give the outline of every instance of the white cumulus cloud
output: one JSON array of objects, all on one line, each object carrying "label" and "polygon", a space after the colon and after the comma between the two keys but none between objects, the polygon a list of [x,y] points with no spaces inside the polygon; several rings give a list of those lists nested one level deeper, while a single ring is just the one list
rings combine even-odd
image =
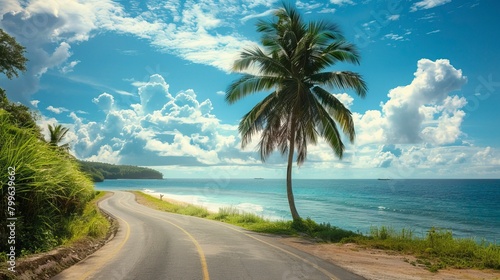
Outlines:
[{"label": "white cumulus cloud", "polygon": [[[422,131],[426,115],[424,113],[426,106],[445,106],[450,104],[445,101],[451,92],[460,89],[465,84],[467,80],[460,70],[455,69],[448,60],[444,59],[433,61],[426,59],[421,59],[418,62],[414,80],[408,86],[400,86],[391,90],[388,95],[390,99],[383,105],[382,110],[387,121],[387,127],[386,132],[387,140],[391,143],[417,143],[422,141]],[[464,116],[461,114],[450,113],[459,118]],[[444,116],[440,121],[449,121]],[[461,122],[452,122],[457,126]],[[442,112],[445,107],[440,107]],[[466,105],[461,101],[462,106]]]},{"label": "white cumulus cloud", "polygon": [[103,93],[92,101],[101,108],[106,115],[105,121],[101,123],[89,122],[73,113],[76,141],[73,145],[76,156],[84,159],[95,160],[99,159],[109,162],[118,162],[128,164],[151,165],[185,165],[196,166],[220,164],[225,162],[245,159],[237,148],[237,127],[224,125],[212,114],[213,106],[210,100],[199,101],[195,92],[191,89],[181,91],[174,95],[169,92],[169,85],[161,75],[155,74],[150,77],[149,81],[140,85],[137,90],[140,97],[140,103],[130,104],[130,108],[119,108],[114,102],[114,97],[107,93]]}]

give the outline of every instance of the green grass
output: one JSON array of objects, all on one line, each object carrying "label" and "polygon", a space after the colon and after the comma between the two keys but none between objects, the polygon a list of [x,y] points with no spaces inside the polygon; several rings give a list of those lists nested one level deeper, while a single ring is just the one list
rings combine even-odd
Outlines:
[{"label": "green grass", "polygon": [[[47,251],[59,245],[68,238],[67,223],[73,215],[81,215],[87,203],[95,195],[92,181],[79,170],[79,166],[75,159],[65,151],[52,146],[39,139],[35,130],[17,127],[9,120],[9,114],[0,108],[0,180],[1,190],[0,209],[7,209],[8,182],[15,185],[15,200],[16,232],[16,250],[18,255],[22,255]],[[8,251],[7,242],[0,242],[0,252]],[[10,176],[7,172],[9,167],[15,168],[15,176]],[[7,236],[6,227],[1,227],[0,236]]]},{"label": "green grass", "polygon": [[297,232],[291,227],[291,222],[283,221],[271,221],[255,214],[245,212],[237,209],[233,207],[225,207],[219,209],[218,213],[211,214],[207,218],[239,226],[253,231],[265,233],[281,234],[286,235],[293,235]]},{"label": "green grass", "polygon": [[188,205],[173,204],[140,192],[134,192],[139,202],[155,209],[174,213],[190,215],[219,221],[239,226],[257,232],[295,236],[300,234],[315,239],[320,242],[327,242],[356,243],[365,247],[395,251],[416,256],[418,261],[411,264],[424,266],[429,270],[435,272],[443,268],[451,268],[500,269],[500,246],[483,242],[479,243],[472,239],[460,239],[454,238],[451,232],[432,228],[424,236],[418,237],[411,229],[404,229],[397,231],[389,227],[372,227],[369,235],[356,233],[323,223],[319,224],[309,218],[298,221],[271,221],[260,216],[244,212],[232,207],[220,208],[217,213],[210,213],[204,208]]},{"label": "green grass", "polygon": [[287,235],[297,235],[300,233],[306,234],[311,237],[316,238],[321,241],[330,242],[338,242],[345,238],[359,236],[356,233],[331,226],[330,224],[319,224],[308,218],[299,222],[286,221],[282,220],[276,221],[271,221],[261,216],[239,210],[233,207],[228,207],[220,208],[217,213],[210,213],[204,208],[191,205],[182,205],[170,203],[137,191],[133,192],[137,197],[139,202],[144,204],[152,208],[163,211],[200,217],[223,222],[239,226],[256,232]]},{"label": "green grass", "polygon": [[151,196],[138,191],[133,192],[141,203],[152,208],[163,211],[168,212],[186,215],[204,218],[210,215],[209,211],[204,208],[188,204],[183,205],[170,203]]},{"label": "green grass", "polygon": [[110,224],[106,217],[101,213],[96,203],[107,193],[103,192],[97,191],[95,196],[93,200],[88,203],[84,209],[82,215],[75,215],[70,218],[67,223],[68,230],[69,234],[69,239],[63,242],[65,244],[69,244],[76,241],[87,238],[101,239],[105,237],[110,227]]},{"label": "green grass", "polygon": [[397,231],[392,228],[383,226],[381,227],[372,227],[369,236],[360,236],[344,240],[344,242],[352,242],[372,248],[391,250],[413,255],[417,257],[417,262],[433,272],[443,268],[451,268],[500,269],[500,245],[484,242],[486,241],[478,242],[471,238],[454,238],[451,231],[432,228],[425,234],[419,238],[412,230],[404,229]]}]

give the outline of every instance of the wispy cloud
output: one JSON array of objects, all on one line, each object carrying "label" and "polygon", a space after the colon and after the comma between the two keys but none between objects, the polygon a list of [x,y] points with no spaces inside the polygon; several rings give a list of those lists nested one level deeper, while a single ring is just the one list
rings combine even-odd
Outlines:
[{"label": "wispy cloud", "polygon": [[133,56],[138,55],[141,53],[137,50],[125,50],[117,49],[117,51],[125,55]]},{"label": "wispy cloud", "polygon": [[354,5],[355,3],[351,0],[330,0],[331,3],[337,5],[341,6],[346,5]]},{"label": "wispy cloud", "polygon": [[63,107],[57,107],[49,106],[46,108],[49,112],[50,111],[56,114],[60,114],[64,112],[68,112],[69,110]]},{"label": "wispy cloud", "polygon": [[128,96],[135,96],[135,94],[125,91],[121,90],[115,90],[115,92],[121,95]]},{"label": "wispy cloud", "polygon": [[332,8],[324,8],[321,10],[317,12],[320,13],[332,13],[332,14],[336,12],[336,9]]},{"label": "wispy cloud", "polygon": [[296,4],[297,8],[306,10],[306,12],[310,12],[315,9],[319,8],[323,6],[323,4],[315,2],[315,1],[306,2],[296,1]]},{"label": "wispy cloud", "polygon": [[436,29],[438,30],[434,30],[426,33],[427,35],[432,34],[438,33],[442,30]]},{"label": "wispy cloud", "polygon": [[63,66],[60,71],[62,72],[60,73],[66,74],[73,71],[74,67],[81,61],[77,60],[74,60],[76,61],[72,61]]},{"label": "wispy cloud", "polygon": [[393,14],[395,15],[390,15],[387,19],[391,21],[395,21],[399,19],[400,17],[400,15],[398,14]]},{"label": "wispy cloud", "polygon": [[424,15],[425,16],[419,18],[419,20],[423,20],[429,22],[433,22],[438,16],[437,17],[436,13],[431,13]]},{"label": "wispy cloud", "polygon": [[397,41],[401,41],[406,39],[402,36],[397,34],[391,33],[387,34],[382,38],[387,39],[389,39]]},{"label": "wispy cloud", "polygon": [[246,16],[242,18],[241,17],[241,22],[244,23],[249,20],[254,18],[258,18],[263,17],[270,15],[275,11],[273,10],[269,10],[264,12],[256,14],[251,14]]},{"label": "wispy cloud", "polygon": [[129,92],[111,87],[111,86],[97,82],[93,79],[92,78],[79,75],[71,75],[64,77],[71,81],[87,85],[103,91],[106,91],[115,92],[121,95],[130,96],[135,96],[135,95]]},{"label": "wispy cloud", "polygon": [[411,12],[414,12],[418,10],[424,10],[429,9],[446,4],[451,2],[451,0],[424,0],[413,4],[411,8],[410,9]]}]

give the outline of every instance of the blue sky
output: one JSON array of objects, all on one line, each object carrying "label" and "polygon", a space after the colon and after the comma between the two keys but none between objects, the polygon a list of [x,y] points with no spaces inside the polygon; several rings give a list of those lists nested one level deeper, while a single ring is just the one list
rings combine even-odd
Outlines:
[{"label": "blue sky", "polygon": [[[284,158],[277,154],[262,164],[253,144],[242,151],[237,128],[238,121],[265,93],[255,94],[231,106],[224,102],[224,90],[239,75],[230,71],[232,63],[242,49],[260,42],[254,25],[258,19],[269,18],[273,10],[282,3],[274,0],[136,1],[91,0],[87,1],[28,1],[0,0],[1,27],[27,48],[28,71],[15,80],[0,77],[0,86],[6,89],[9,99],[28,105],[40,114],[40,126],[57,123],[72,129],[67,137],[72,153],[79,159],[154,167],[164,173],[165,177],[213,177],[218,178],[247,177],[284,178],[286,167]],[[349,70],[359,72],[368,83],[369,90],[366,99],[360,99],[347,90],[331,89],[353,112],[357,137],[354,144],[348,144],[342,161],[338,160],[324,142],[309,148],[308,159],[303,166],[294,170],[295,178],[500,178],[499,116],[496,111],[500,102],[500,57],[498,53],[500,20],[497,16],[500,4],[492,0],[392,0],[330,0],[293,2],[307,20],[326,19],[338,24],[348,40],[358,45],[362,59],[360,65],[339,64],[328,70]]]}]

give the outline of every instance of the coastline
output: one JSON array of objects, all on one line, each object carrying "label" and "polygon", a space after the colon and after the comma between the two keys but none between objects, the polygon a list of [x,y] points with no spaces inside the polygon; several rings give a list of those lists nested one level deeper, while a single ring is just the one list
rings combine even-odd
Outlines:
[{"label": "coastline", "polygon": [[229,208],[236,209],[243,212],[247,213],[251,213],[273,221],[282,220],[285,218],[274,216],[262,214],[263,210],[262,206],[249,203],[232,204],[214,203],[202,200],[199,196],[193,195],[178,195],[162,192],[158,192],[151,190],[147,189],[143,189],[138,191],[154,197],[160,199],[160,195],[163,195],[163,200],[176,204],[184,205],[188,204],[204,208],[211,213],[218,213],[220,208]]},{"label": "coastline", "polygon": [[[293,237],[279,237],[276,241],[295,248],[333,263],[360,275],[368,279],[379,280],[391,280],[408,279],[412,280],[429,279],[441,280],[458,279],[485,279],[489,280],[500,279],[500,271],[491,270],[461,269],[443,269],[436,273],[431,272],[423,267],[418,265],[413,265],[409,263],[416,260],[415,256],[406,255],[391,251],[365,248],[355,244],[318,243],[303,238]],[[206,208],[210,212],[217,213],[218,209],[213,205],[209,208],[207,204],[195,199],[188,197],[174,195],[166,193],[161,193],[145,190],[141,190],[141,192],[150,196],[160,199],[160,194],[163,194],[162,200],[175,204],[182,205],[193,205]]]},{"label": "coastline", "polygon": [[[454,237],[484,239],[493,243],[500,239],[498,231],[500,227],[500,209],[493,204],[489,198],[500,195],[499,180],[397,180],[383,181],[375,180],[296,180],[295,185],[295,200],[302,217],[309,217],[318,223],[330,223],[347,230],[369,234],[372,226],[386,226],[398,231],[402,229],[411,229],[416,236],[423,237],[431,227],[452,231]],[[165,180],[109,180],[96,184],[96,188],[103,191],[122,190],[151,190],[177,200],[200,206],[216,213],[219,208],[227,208],[236,209],[275,221],[291,219],[290,213],[282,180],[228,179],[222,182],[211,179],[167,179]],[[462,197],[474,197],[474,199],[459,199]],[[448,195],[452,190],[455,195]]]},{"label": "coastline", "polygon": [[[170,202],[170,203],[184,206],[188,205],[192,205],[204,208],[208,211],[212,213],[218,213],[219,209],[218,205],[205,203],[206,202],[200,202],[196,197],[192,196],[184,196],[157,192],[146,189],[147,190],[138,190],[143,193],[164,201]],[[159,195],[163,195],[162,199]]]}]

